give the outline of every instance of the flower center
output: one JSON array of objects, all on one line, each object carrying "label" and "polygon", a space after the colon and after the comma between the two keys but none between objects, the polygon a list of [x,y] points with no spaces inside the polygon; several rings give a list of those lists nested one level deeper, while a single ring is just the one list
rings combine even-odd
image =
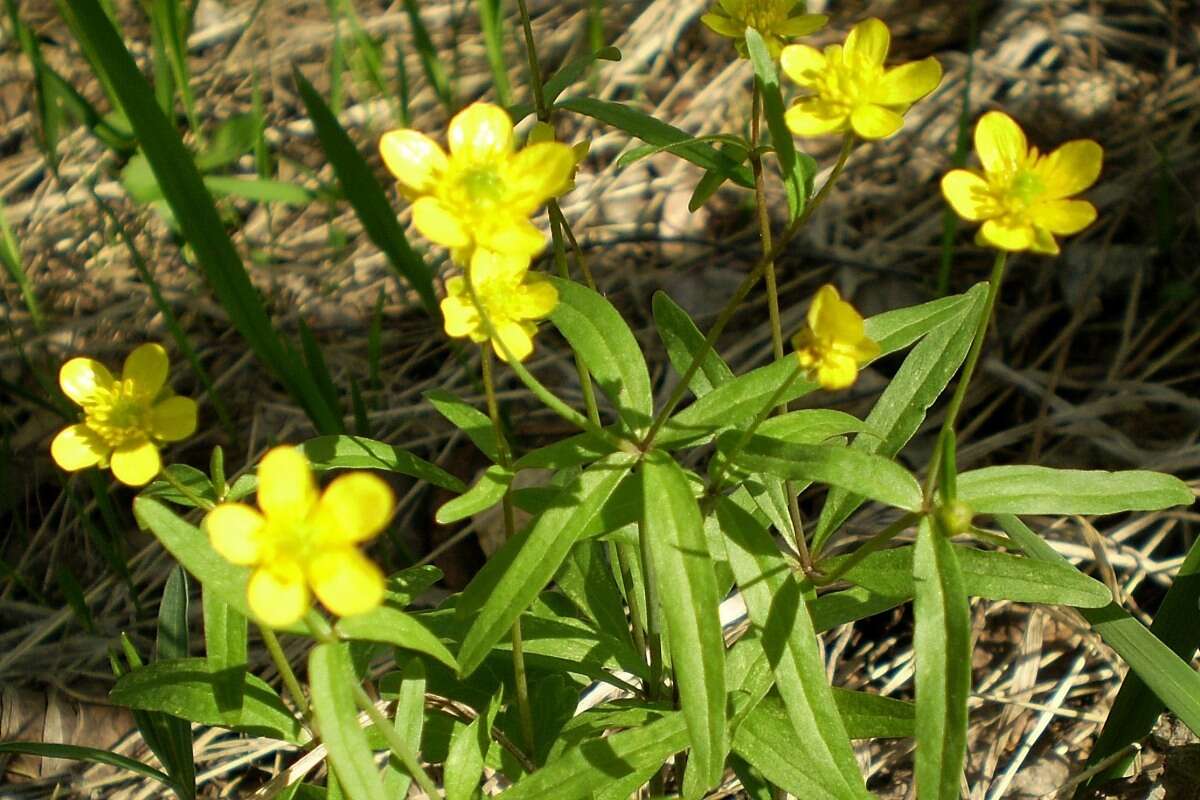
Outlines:
[{"label": "flower center", "polygon": [[451,200],[454,205],[468,213],[486,213],[502,203],[505,196],[505,188],[504,183],[497,169],[490,165],[468,167],[463,170],[451,185]]},{"label": "flower center", "polygon": [[872,89],[882,76],[883,72],[882,67],[857,61],[847,61],[842,52],[833,57],[827,53],[828,68],[818,77],[816,91],[823,100],[848,114],[860,105],[869,101]]},{"label": "flower center", "polygon": [[489,320],[495,325],[514,320],[519,318],[523,299],[522,294],[519,290],[520,280],[495,280],[478,288],[480,303]]},{"label": "flower center", "polygon": [[746,5],[744,13],[746,25],[754,28],[763,34],[773,32],[775,27],[787,20],[790,11],[794,4],[788,0],[750,0]]},{"label": "flower center", "polygon": [[85,409],[87,425],[109,445],[115,448],[142,441],[148,438],[150,406],[148,402],[136,394],[130,381],[120,381],[110,390],[100,395]]},{"label": "flower center", "polygon": [[319,548],[316,547],[317,535],[308,518],[300,519],[274,517],[267,515],[266,526],[263,534],[264,548],[261,562],[268,564],[281,561],[288,561],[303,565],[312,559]]},{"label": "flower center", "polygon": [[1039,176],[1031,170],[1021,169],[1013,177],[1009,187],[1009,193],[1024,205],[1029,207],[1046,189],[1045,184]]}]

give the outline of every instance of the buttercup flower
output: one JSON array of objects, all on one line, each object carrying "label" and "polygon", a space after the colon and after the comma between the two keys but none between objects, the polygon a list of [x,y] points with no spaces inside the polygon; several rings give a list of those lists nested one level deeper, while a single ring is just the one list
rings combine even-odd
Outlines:
[{"label": "buttercup flower", "polygon": [[234,564],[254,567],[246,589],[249,607],[263,623],[276,628],[297,622],[310,607],[310,589],[331,612],[343,617],[371,611],[382,603],[385,581],[379,568],[355,547],[381,532],[394,511],[394,494],[383,480],[368,472],[349,472],[338,477],[319,495],[308,461],[299,449],[285,446],[268,451],[258,467],[257,509],[243,503],[222,503],[209,512],[202,523],[215,551]]},{"label": "buttercup flower", "polygon": [[[532,352],[537,320],[550,314],[558,303],[558,294],[553,285],[539,275],[528,273],[529,259],[477,249],[471,262],[469,272],[479,303],[491,324],[497,337],[518,361],[522,361]],[[469,336],[474,342],[486,342],[489,338],[482,320],[469,294],[465,276],[456,276],[446,281],[447,296],[441,303],[446,333],[453,337]],[[492,341],[493,349],[502,360],[508,360],[499,343]]]},{"label": "buttercup flower", "polygon": [[880,354],[880,346],[865,334],[863,318],[852,305],[842,300],[834,287],[826,283],[816,294],[808,311],[806,327],[796,334],[792,341],[801,366],[806,369],[810,379],[817,381],[824,389],[835,390],[847,388],[855,382],[860,367]]},{"label": "buttercup flower", "polygon": [[1070,235],[1078,232],[1094,221],[1098,212],[1090,202],[1068,198],[1091,186],[1098,179],[1104,152],[1099,144],[1091,140],[1070,141],[1044,157],[1027,145],[1026,137],[1016,122],[1002,112],[989,112],[978,121],[974,134],[975,144],[982,166],[982,172],[957,169],[945,174],[941,183],[943,194],[958,215],[969,221],[984,221],[976,236],[978,243],[1008,251],[1030,251],[1052,255],[1060,251],[1054,235]]},{"label": "buttercup flower", "polygon": [[[582,140],[570,146],[573,154],[574,164],[570,172],[564,189],[554,196],[559,197],[574,190],[576,174],[580,163],[586,158],[590,150],[590,141]],[[533,125],[527,138],[527,145],[557,141],[554,127],[548,123],[539,120]]]},{"label": "buttercup flower", "polygon": [[718,0],[710,12],[703,15],[700,20],[717,34],[735,40],[735,45],[742,58],[748,57],[744,36],[746,27],[754,28],[763,37],[772,58],[779,58],[781,52],[790,39],[808,35],[824,27],[828,20],[826,15],[805,13],[805,3],[792,0]]},{"label": "buttercup flower", "polygon": [[84,410],[84,422],[68,426],[56,436],[51,445],[52,458],[63,470],[74,471],[93,466],[111,469],[116,479],[130,486],[143,486],[161,470],[159,447],[162,443],[182,440],[194,433],[197,425],[197,405],[192,399],[174,395],[166,384],[169,368],[167,353],[158,343],[140,345],[126,358],[120,380],[114,378],[104,365],[90,358],[72,358],[61,367],[59,380],[62,391]]},{"label": "buttercup flower", "polygon": [[798,136],[812,136],[852,131],[863,139],[881,139],[892,135],[902,127],[904,114],[911,105],[934,90],[942,78],[942,68],[934,57],[888,69],[883,66],[890,44],[890,32],[881,20],[870,18],[854,26],[843,45],[829,45],[823,52],[806,45],[790,45],[781,52],[782,70],[807,93],[784,115],[789,129]]},{"label": "buttercup flower", "polygon": [[386,132],[379,143],[383,160],[412,201],[413,221],[418,230],[430,240],[452,249],[456,262],[467,263],[475,246],[516,256],[531,257],[544,247],[544,236],[529,220],[530,215],[549,199],[564,192],[576,161],[571,147],[557,142],[539,142],[516,151],[512,121],[501,107],[486,103],[475,103],[452,118],[448,132],[449,155],[432,139],[414,130],[402,129]]}]

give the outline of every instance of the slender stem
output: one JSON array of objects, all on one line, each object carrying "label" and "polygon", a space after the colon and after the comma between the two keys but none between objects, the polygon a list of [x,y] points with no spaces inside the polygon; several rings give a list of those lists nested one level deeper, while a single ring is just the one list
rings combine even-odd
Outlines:
[{"label": "slender stem", "polygon": [[[533,758],[534,748],[534,732],[524,656],[520,618],[514,622],[511,633],[512,657],[517,703],[526,750]],[[497,444],[497,451],[502,468],[511,469],[512,456],[501,421],[495,390],[493,371],[493,356],[491,347],[485,342],[481,346],[482,377],[484,385],[487,406]],[[510,491],[506,490],[502,500],[506,540],[511,539],[515,532],[515,513]]]},{"label": "slender stem", "polygon": [[377,731],[385,738],[392,753],[396,756],[407,771],[429,798],[438,798],[440,794],[435,784],[421,765],[416,753],[395,729],[391,722],[382,713],[360,685],[354,682],[353,689],[355,702],[369,717]]},{"label": "slender stem", "polygon": [[733,448],[721,453],[721,460],[718,465],[716,474],[711,484],[710,493],[714,495],[720,492],[724,487],[728,467],[736,460],[737,456],[749,441],[759,426],[774,413],[776,406],[800,375],[803,370],[797,358],[793,371],[779,387],[757,415],[750,425],[745,428]]},{"label": "slender stem", "polygon": [[869,555],[880,548],[919,519],[921,515],[914,513],[907,513],[872,537],[842,562],[838,566],[834,571],[828,574],[818,576],[812,573],[807,576],[814,583],[820,585],[827,585],[846,573]]},{"label": "slender stem", "polygon": [[584,278],[585,285],[596,292],[596,283],[588,265],[587,257],[573,232],[562,211],[557,199],[551,199],[549,206],[551,217],[557,216],[564,232],[574,251],[579,268]]},{"label": "slender stem", "polygon": [[991,321],[1000,287],[1004,277],[1008,252],[1001,250],[997,252],[989,282],[984,311],[979,320],[961,376],[948,406],[937,444],[933,451],[925,483],[925,502],[927,506],[933,504],[933,493],[936,488],[944,446],[943,440],[952,432],[981,353],[983,343]]},{"label": "slender stem", "polygon": [[549,114],[545,104],[544,92],[541,76],[541,70],[526,0],[518,0],[518,8],[524,34],[530,74],[530,81],[536,112],[539,120],[549,121]]},{"label": "slender stem", "polygon": [[663,662],[662,639],[656,615],[658,601],[656,587],[656,576],[643,521],[638,521],[638,532],[645,598],[646,632],[646,641],[649,651],[649,700],[661,699],[662,689]]},{"label": "slender stem", "polygon": [[160,471],[159,476],[189,500],[197,507],[206,511],[214,509],[215,504],[207,499],[201,497],[196,494],[175,476],[164,466]]},{"label": "slender stem", "polygon": [[[750,156],[755,185],[755,197],[760,237],[764,253],[770,253],[772,237],[769,210],[767,206],[764,175],[760,150],[758,146],[761,134],[762,96],[757,80],[755,80],[752,93],[751,132],[752,145]],[[774,357],[779,360],[784,354],[778,295],[774,261],[770,260],[766,264],[764,276],[767,296]]]},{"label": "slender stem", "polygon": [[854,145],[853,133],[847,133],[838,159],[826,183],[800,214],[774,243],[770,250],[752,269],[743,280],[720,313],[705,340],[667,402],[657,415],[640,445],[642,451],[648,450],[658,432],[687,392],[691,381],[719,337],[732,318],[738,307],[764,273],[769,263],[773,262],[826,198],[832,186],[843,170]]},{"label": "slender stem", "polygon": [[259,626],[261,636],[271,659],[280,675],[286,692],[307,726],[312,727],[312,716],[311,707],[274,631],[265,626]]},{"label": "slender stem", "polygon": [[[552,200],[550,207],[550,224],[553,243],[554,259],[558,273],[565,281],[570,279],[563,239],[563,228],[566,224],[556,201]],[[589,421],[600,426],[600,418],[594,388],[590,375],[578,352],[572,351]]]},{"label": "slender stem", "polygon": [[[609,553],[610,559],[615,561],[619,568],[621,579],[629,609],[632,634],[636,649],[644,658],[648,658],[647,644],[644,630],[640,623],[641,611],[641,602],[637,592],[630,564],[630,557],[626,554],[627,545],[621,545],[609,542]],[[648,678],[644,683],[643,691],[648,700],[651,692],[651,683]]]}]

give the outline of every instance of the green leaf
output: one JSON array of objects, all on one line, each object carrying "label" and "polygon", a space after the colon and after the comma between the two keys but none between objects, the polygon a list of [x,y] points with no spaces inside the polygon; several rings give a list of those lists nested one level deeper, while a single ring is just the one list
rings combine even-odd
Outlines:
[{"label": "green leaf", "polygon": [[600,388],[614,404],[620,417],[631,432],[640,433],[648,427],[653,411],[653,404],[648,369],[636,339],[618,311],[604,298],[590,289],[577,283],[551,276],[550,280],[558,291],[559,302],[549,318],[568,341],[590,372]]},{"label": "green leaf", "polygon": [[[1112,601],[1111,593],[1104,584],[1081,573],[1070,565],[1043,562],[1015,555],[981,550],[954,544],[953,549],[960,567],[967,596],[1027,603],[1064,605],[1082,608],[1100,608]],[[913,546],[902,546],[871,554],[841,575],[844,579],[884,596],[909,597],[914,593],[913,565],[914,551]],[[822,562],[833,572],[846,557],[834,557]]]},{"label": "green leaf", "polygon": [[[226,716],[215,700],[215,677],[204,658],[187,658],[168,661],[159,661],[133,670],[120,678],[109,694],[114,703],[140,710],[161,712],[204,725],[226,726]],[[254,735],[283,740],[293,744],[302,744],[306,739],[298,723],[273,689],[255,675],[246,673],[243,689],[243,702],[234,728]]]},{"label": "green leaf", "polygon": [[221,123],[205,146],[195,158],[196,168],[205,174],[233,163],[253,148],[259,132],[260,122],[255,114],[247,113],[233,116]]},{"label": "green leaf", "polygon": [[[986,285],[978,284],[965,294],[970,303],[962,308],[961,313],[949,316],[926,334],[906,358],[864,422],[875,436],[857,436],[851,446],[852,450],[892,458],[898,453],[924,421],[928,408],[937,400],[964,360],[977,326],[978,315],[983,313]],[[836,529],[862,504],[865,498],[848,489],[836,488],[830,491],[814,532],[811,549],[818,553]],[[867,334],[884,336],[890,327],[895,343],[904,344],[923,324],[907,314],[900,317],[892,317],[886,326],[866,320]],[[924,320],[939,319],[951,306],[947,299],[916,307],[931,312]]]},{"label": "green leaf", "polygon": [[[166,467],[165,471],[197,497],[214,504],[217,502],[216,491],[209,477],[199,470],[186,464],[173,464]],[[177,505],[192,508],[198,507],[194,501],[166,480],[156,479],[139,492],[141,496],[161,499]]]},{"label": "green leaf", "polygon": [[214,196],[230,196],[261,203],[278,203],[295,206],[302,206],[312,202],[314,195],[312,191],[302,186],[278,180],[229,176],[204,176],[204,184]]},{"label": "green leaf", "polygon": [[462,399],[445,390],[436,389],[425,392],[423,396],[429,401],[442,416],[460,430],[494,463],[500,462],[494,428],[489,417]]},{"label": "green leaf", "polygon": [[510,88],[504,54],[505,33],[503,4],[498,0],[479,0],[478,7],[480,26],[497,100],[501,106],[509,104]]},{"label": "green leaf", "polygon": [[[187,658],[189,649],[188,609],[189,602],[186,572],[177,564],[171,571],[164,585],[159,611],[155,656],[156,663]],[[158,716],[156,723],[166,748],[164,766],[177,784],[184,788],[184,796],[190,798],[195,796],[195,767],[191,727],[186,720],[163,714]]]},{"label": "green leaf", "polygon": [[0,753],[25,754],[49,758],[76,760],[112,766],[158,781],[177,793],[181,790],[166,774],[148,765],[128,757],[101,749],[79,746],[38,742],[14,741],[16,742],[0,742]]},{"label": "green leaf", "polygon": [[479,796],[479,785],[485,764],[485,758],[490,745],[492,723],[499,708],[501,699],[499,695],[493,697],[486,710],[467,725],[456,724],[444,766],[443,786],[446,800],[471,800]]},{"label": "green leaf", "polygon": [[342,422],[334,410],[327,407],[312,378],[278,336],[192,160],[172,124],[165,118],[148,84],[97,0],[81,0],[71,3],[71,11],[78,23],[76,30],[127,115],[174,216],[224,310],[259,359],[270,370],[277,371],[289,392],[303,407],[319,430],[329,434],[342,430]]},{"label": "green leaf", "polygon": [[[413,751],[419,752],[425,715],[425,701],[426,679],[424,665],[420,659],[412,659],[405,666],[400,676],[393,722],[394,729],[410,746]],[[401,798],[406,797],[413,779],[393,753],[382,777],[387,797]]]},{"label": "green leaf", "polygon": [[582,55],[570,61],[561,68],[544,84],[543,93],[546,105],[551,107],[564,91],[582,78],[590,67],[597,61],[602,60],[614,62],[619,62],[622,57],[620,50],[613,46],[605,46],[591,53]]},{"label": "green leaf", "polygon": [[453,90],[450,79],[430,36],[428,29],[421,17],[418,0],[404,0],[404,5],[410,22],[412,38],[427,78],[437,97],[447,111],[453,111],[455,106]]},{"label": "green leaf", "polygon": [[[513,467],[516,472],[525,469],[551,469],[558,470],[593,462],[613,453],[613,448],[607,441],[591,433],[583,432],[529,452],[517,459]],[[615,427],[609,427],[608,431],[619,434]]]},{"label": "green leaf", "polygon": [[575,479],[564,489],[561,502],[541,515],[525,535],[511,538],[466,588],[460,598],[459,609],[465,615],[474,614],[474,620],[458,654],[461,676],[470,675],[552,578],[576,541],[598,516],[605,503],[631,469],[630,457],[620,454],[598,462]]},{"label": "green leaf", "polygon": [[904,604],[911,598],[911,594],[899,596],[882,595],[856,586],[847,589],[822,595],[810,602],[810,610],[815,630],[820,633],[833,629],[842,625],[882,613]]},{"label": "green leaf", "polygon": [[713,348],[704,348],[705,337],[685,311],[661,290],[654,293],[652,302],[655,324],[666,349],[670,362],[680,377],[687,371],[695,357],[707,349],[706,353],[689,386],[697,397],[702,397],[716,388],[732,381],[734,374]]},{"label": "green leaf", "polygon": [[785,110],[775,66],[775,59],[771,57],[765,42],[757,30],[747,26],[745,33],[745,39],[762,100],[762,108],[780,168],[788,203],[790,220],[795,220],[803,211],[811,191],[816,168],[815,162],[808,156],[796,152],[791,133],[786,123],[784,114]]},{"label": "green leaf", "polygon": [[884,312],[866,319],[864,323],[864,333],[880,345],[881,354],[888,354],[907,347],[945,322],[959,318],[969,311],[976,299],[972,292],[950,296],[917,305]]},{"label": "green leaf", "polygon": [[594,118],[615,127],[656,146],[677,145],[672,152],[684,159],[701,167],[712,170],[744,187],[751,188],[755,185],[749,168],[704,143],[689,142],[693,137],[683,131],[642,112],[620,103],[584,97],[572,97],[557,102],[556,107]]},{"label": "green leaf", "polygon": [[206,657],[208,670],[213,679],[214,699],[223,716],[223,725],[235,725],[242,706],[247,662],[247,645],[248,623],[247,618],[232,608],[212,591],[204,590],[202,596]]},{"label": "green leaf", "polygon": [[[688,203],[688,212],[694,212],[700,208],[719,190],[726,180],[724,175],[714,170],[706,170],[696,185]],[[743,163],[750,157],[744,145],[738,146],[725,142],[718,149],[722,155],[735,159],[739,164]]]},{"label": "green leaf", "polygon": [[658,588],[675,679],[691,742],[691,759],[695,761],[703,787],[710,790],[721,780],[727,749],[725,739],[725,652],[719,614],[720,595],[703,531],[703,519],[685,473],[669,455],[654,450],[644,458],[641,472],[644,503],[642,536],[648,541],[652,564],[649,571]]},{"label": "green leaf", "polygon": [[361,437],[344,435],[316,437],[301,444],[300,449],[311,463],[314,470],[321,471],[338,468],[375,469],[403,474],[458,493],[466,492],[466,487],[462,482],[439,467],[424,460],[401,448],[374,440]]},{"label": "green leaf", "polygon": [[515,474],[499,466],[493,465],[484,472],[477,483],[460,496],[449,501],[438,509],[435,518],[438,523],[444,525],[456,522],[492,507],[502,500]]},{"label": "green leaf", "polygon": [[[258,620],[250,610],[246,598],[246,586],[251,572],[249,568],[230,564],[214,550],[204,532],[179,517],[159,501],[145,496],[134,499],[134,515],[140,526],[153,532],[163,546],[182,565],[203,584],[205,590],[213,592],[224,602],[244,616]],[[281,630],[296,633],[306,633],[307,629],[299,624]]]},{"label": "green leaf", "polygon": [[[1081,609],[1080,613],[1108,645],[1113,648],[1154,694],[1192,730],[1200,730],[1200,674],[1166,644],[1114,602],[1101,609]],[[996,516],[997,523],[1030,556],[1043,561],[1070,563],[1015,516],[1005,514]]]},{"label": "green leaf", "polygon": [[394,271],[417,292],[425,309],[436,319],[440,318],[432,282],[432,272],[417,253],[412,250],[383,189],[371,169],[333,113],[309,82],[296,68],[292,74],[326,156],[333,167],[344,195],[353,208],[369,238],[385,255]]},{"label": "green leaf", "polygon": [[625,609],[625,601],[614,577],[613,565],[609,564],[606,555],[606,546],[600,542],[588,541],[578,543],[564,562],[555,580],[557,586],[587,618],[593,622],[598,629],[616,635],[622,644],[632,648],[633,642]]},{"label": "green leaf", "polygon": [[[799,444],[757,435],[750,437],[733,459],[735,465],[754,472],[763,472],[787,479],[829,484],[904,510],[917,511],[922,507],[923,495],[916,478],[902,467],[889,459],[841,446]],[[735,430],[720,436],[717,449],[728,453],[745,438]]]},{"label": "green leaf", "polygon": [[369,612],[343,618],[336,624],[336,630],[342,637],[355,640],[382,642],[404,649],[422,653],[439,661],[452,669],[457,669],[457,661],[437,637],[415,617],[389,605],[383,605]]},{"label": "green leaf", "polygon": [[387,800],[365,731],[359,726],[353,688],[359,683],[345,644],[323,643],[314,647],[309,656],[309,676],[313,712],[328,754],[328,759],[345,793],[354,800]]},{"label": "green leaf", "polygon": [[827,678],[823,659],[801,587],[765,525],[749,511],[754,502],[743,489],[731,496],[718,499],[717,515],[726,538],[726,550],[751,621],[760,634],[761,645],[768,658],[792,728],[804,746],[794,752],[793,766],[804,771],[832,797],[868,797],[843,720],[838,714]]},{"label": "green leaf", "polygon": [[1066,470],[1035,466],[995,466],[967,472],[958,476],[958,498],[977,513],[1043,514],[1052,515],[1096,515],[1135,511],[1154,511],[1179,505],[1190,506],[1195,499],[1187,484],[1168,474],[1137,470],[1114,472],[1098,470]]},{"label": "green leaf", "polygon": [[913,562],[915,629],[914,633],[916,712],[916,780],[921,799],[958,800],[965,757],[968,716],[967,704],[971,686],[971,620],[965,589],[955,553],[947,537],[926,518],[920,523]]},{"label": "green leaf", "polygon": [[[910,738],[915,734],[915,705],[909,702],[865,692],[852,691],[837,687],[833,687],[833,697],[851,739]],[[762,702],[774,699],[769,696]]]}]

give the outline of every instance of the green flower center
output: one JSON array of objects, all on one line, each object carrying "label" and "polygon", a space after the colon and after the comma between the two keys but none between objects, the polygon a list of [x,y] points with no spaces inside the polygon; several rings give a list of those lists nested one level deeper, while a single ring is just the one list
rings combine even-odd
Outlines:
[{"label": "green flower center", "polygon": [[828,59],[828,68],[818,77],[816,90],[821,99],[847,113],[851,112],[860,105],[870,102],[873,89],[883,75],[883,69],[879,66],[846,61],[843,57]]},{"label": "green flower center", "polygon": [[1022,169],[1014,175],[1009,186],[1009,193],[1024,205],[1029,207],[1046,189],[1045,184],[1037,174],[1030,170]]},{"label": "green flower center", "polygon": [[149,439],[150,421],[150,404],[142,397],[136,394],[130,381],[120,381],[110,390],[97,397],[85,410],[87,425],[94,431],[110,446],[115,448]]},{"label": "green flower center", "polygon": [[504,182],[495,166],[487,165],[485,166],[475,166],[464,170],[452,184],[452,203],[460,208],[476,213],[489,211],[502,203],[506,195]]},{"label": "green flower center", "polygon": [[789,0],[750,0],[746,4],[744,12],[744,21],[747,26],[752,27],[764,34],[773,32],[776,27],[787,20],[791,11],[795,4]]},{"label": "green flower center", "polygon": [[309,518],[299,519],[267,516],[263,535],[264,548],[261,562],[268,564],[280,561],[289,561],[304,565],[316,555],[319,549],[316,544],[318,538],[316,529]]},{"label": "green flower center", "polygon": [[519,281],[509,281],[497,280],[478,288],[478,294],[481,305],[486,315],[493,325],[497,325],[522,318],[523,304],[525,299]]}]

